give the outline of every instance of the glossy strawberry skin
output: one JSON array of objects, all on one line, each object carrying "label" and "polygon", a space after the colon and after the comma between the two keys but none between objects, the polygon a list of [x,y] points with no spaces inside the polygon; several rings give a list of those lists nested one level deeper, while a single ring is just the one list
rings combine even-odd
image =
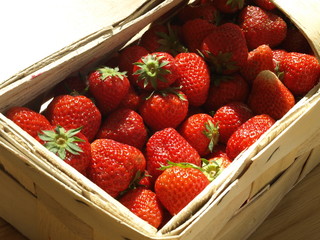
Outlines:
[{"label": "glossy strawberry skin", "polygon": [[177,15],[178,20],[182,23],[186,23],[188,21],[195,19],[202,19],[213,24],[217,22],[217,16],[218,12],[216,8],[213,4],[209,3],[204,3],[206,4],[192,5],[187,5],[181,9]]},{"label": "glossy strawberry skin", "polygon": [[[218,142],[219,136],[218,129],[214,127],[210,130],[210,124],[212,125],[214,122],[212,117],[208,114],[202,113],[198,113],[200,114],[195,114],[191,116],[184,121],[179,128],[179,132],[190,144],[192,146],[196,149],[201,157],[203,157],[211,152],[212,152],[214,145]],[[211,147],[210,142],[212,145]]]},{"label": "glossy strawberry skin", "polygon": [[159,33],[163,33],[167,34],[168,32],[168,31],[165,25],[159,24],[157,24],[152,26],[141,36],[139,45],[145,48],[149,53],[156,52],[160,50],[161,44],[158,42],[160,37],[159,38]]},{"label": "glossy strawberry skin", "polygon": [[265,10],[272,10],[276,8],[276,5],[270,0],[253,0],[253,3],[258,6]]},{"label": "glossy strawberry skin", "polygon": [[146,150],[145,154],[147,161],[147,169],[151,176],[155,179],[160,175],[162,171],[158,169],[163,165],[167,165],[168,160],[169,161],[177,163],[180,162],[185,162],[192,163],[198,166],[201,166],[201,161],[200,157],[198,153],[178,132],[178,131],[172,128],[167,128],[153,134],[149,139],[146,146]]},{"label": "glossy strawberry skin", "polygon": [[181,90],[187,97],[190,106],[198,106],[202,105],[206,101],[210,84],[210,73],[208,67],[206,63],[202,57],[195,53],[179,53],[175,58],[175,60],[179,75],[179,79],[174,84],[181,87]]},{"label": "glossy strawberry skin", "polygon": [[131,84],[128,91],[128,92],[124,97],[120,103],[118,107],[119,108],[127,108],[131,109],[135,111],[137,111],[140,106],[142,102],[142,99],[140,94],[135,89]]},{"label": "glossy strawberry skin", "polygon": [[185,118],[187,114],[189,104],[187,98],[183,92],[179,91],[177,92],[182,95],[184,99],[182,99],[174,93],[168,93],[164,95],[160,93],[155,93],[149,98],[144,101],[139,108],[139,112],[146,124],[148,126],[154,131],[160,130],[169,127],[176,128]]},{"label": "glossy strawberry skin", "polygon": [[87,170],[88,178],[108,193],[113,197],[118,197],[120,193],[128,188],[138,170],[142,173],[145,169],[146,162],[144,156],[141,151],[134,147],[126,144],[120,143],[111,139],[96,139],[91,145],[92,160]]},{"label": "glossy strawberry skin", "polygon": [[156,228],[158,228],[162,222],[163,218],[163,207],[159,201],[158,198],[154,192],[148,189],[143,188],[139,187],[128,191],[128,192],[119,199],[120,204],[121,203],[136,215],[150,224]]},{"label": "glossy strawberry skin", "polygon": [[97,134],[96,138],[106,138],[116,140],[116,141],[130,145],[140,149],[144,146],[147,140],[147,129],[144,124],[142,117],[136,112],[130,109],[126,108],[122,108],[116,110],[111,113],[104,119],[102,124]]},{"label": "glossy strawberry skin", "polygon": [[84,95],[89,95],[87,91],[87,84],[83,78],[79,75],[73,75],[68,77],[55,86],[53,90],[55,96],[62,95],[77,93]]},{"label": "glossy strawberry skin", "polygon": [[288,89],[296,96],[303,96],[309,91],[318,83],[320,75],[320,65],[316,57],[308,54],[291,52],[286,54],[283,60],[280,64],[280,71],[284,71],[284,76],[282,80]]},{"label": "glossy strawberry skin", "polygon": [[25,107],[18,107],[14,106],[16,107],[11,107],[5,114],[7,118],[11,120],[30,135],[35,139],[40,131],[45,130],[51,129],[51,125],[47,118],[43,115],[29,108]]},{"label": "glossy strawberry skin", "polygon": [[279,16],[269,11],[264,10],[260,7],[248,5],[240,12],[238,23],[242,30],[245,36],[248,46],[250,50],[254,49],[263,44],[266,44],[273,48],[277,46],[285,39],[287,31],[287,25],[285,21]]},{"label": "glossy strawberry skin", "polygon": [[81,95],[76,96],[66,95],[61,95],[56,97],[51,101],[46,110],[45,115],[52,125],[59,125],[67,129],[75,129],[79,127],[83,127],[81,131],[87,138],[90,143],[93,140],[100,126],[101,122],[101,114],[99,110],[93,102],[88,97]]},{"label": "glossy strawberry skin", "polygon": [[236,72],[246,63],[248,56],[248,50],[246,42],[244,35],[239,26],[233,23],[226,23],[219,26],[212,30],[210,34],[205,37],[202,42],[201,51],[211,65],[211,69],[215,72],[221,74],[231,74]]},{"label": "glossy strawberry skin", "polygon": [[200,170],[192,168],[183,168],[176,166],[174,166],[165,170],[158,178],[155,183],[155,191],[158,197],[165,208],[169,211],[172,216],[178,213],[190,202],[209,184],[209,180],[207,178]]},{"label": "glossy strawberry skin", "polygon": [[219,133],[219,142],[225,144],[226,144],[228,140],[235,131],[245,122],[252,117],[253,117],[253,113],[251,109],[244,103],[240,102],[233,102],[225,105],[221,107],[217,110],[213,116],[213,123],[218,125]]},{"label": "glossy strawberry skin", "polygon": [[[119,72],[118,69],[111,70],[107,70],[106,66],[95,70],[89,74],[88,79],[89,85],[89,89],[95,99],[100,112],[104,115],[113,110],[116,109],[122,100],[127,94],[129,90],[130,83],[127,77]],[[121,74],[112,75],[106,76],[102,75],[107,71],[112,71],[113,73],[117,72]]]},{"label": "glossy strawberry skin", "polygon": [[[219,81],[220,82],[216,84],[212,83],[209,89],[208,96],[204,105],[205,109],[209,111],[217,110],[224,105],[235,101],[242,102],[246,102],[249,92],[249,84],[245,80],[240,74],[232,74],[234,75],[229,75],[227,79]],[[214,79],[211,80],[214,81]]]},{"label": "glossy strawberry skin", "polygon": [[262,115],[257,115],[251,118],[244,123],[232,134],[227,143],[226,150],[228,157],[232,160],[237,157],[240,153],[249,147],[257,141],[263,133],[264,134],[276,121],[268,115],[264,114],[260,114]]},{"label": "glossy strawberry skin", "polygon": [[280,119],[282,117],[293,107],[295,103],[295,99],[293,95],[289,90],[279,79],[272,71],[265,70],[260,72],[254,81],[248,100],[248,104],[253,111],[257,114],[267,114],[276,120]]}]

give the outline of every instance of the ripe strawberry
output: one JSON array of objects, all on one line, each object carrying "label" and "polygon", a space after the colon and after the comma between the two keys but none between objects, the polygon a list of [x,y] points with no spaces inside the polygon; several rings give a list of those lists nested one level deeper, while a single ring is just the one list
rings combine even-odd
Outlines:
[{"label": "ripe strawberry", "polygon": [[189,52],[193,52],[198,53],[198,49],[199,51],[201,49],[201,45],[203,40],[216,26],[208,21],[200,18],[194,18],[196,19],[189,20],[185,22],[182,26],[182,31],[183,39],[189,51]]},{"label": "ripe strawberry", "polygon": [[287,53],[288,52],[282,49],[275,49],[271,52],[273,52],[273,70],[277,75],[280,79],[281,80],[282,80],[282,76],[281,76],[282,74],[280,72],[280,68],[279,70],[282,61],[283,61],[284,58]]},{"label": "ripe strawberry", "polygon": [[72,94],[77,93],[83,95],[88,95],[88,86],[83,77],[79,75],[73,75],[66,78],[55,86],[53,90],[54,96],[64,95],[68,94]]},{"label": "ripe strawberry", "polygon": [[85,136],[80,132],[81,128],[66,130],[60,126],[56,126],[58,127],[53,127],[49,130],[44,130],[35,138],[50,151],[57,155],[57,156],[80,172],[84,174],[91,161],[91,148],[90,144]]},{"label": "ripe strawberry", "polygon": [[[241,102],[245,102],[249,93],[249,86],[242,76],[238,74],[234,74],[227,77],[225,77],[221,80],[217,82],[213,79],[214,83],[210,86],[207,99],[204,106],[207,111],[211,111],[216,110],[228,103],[237,101]],[[218,80],[220,79],[215,79]]]},{"label": "ripe strawberry", "polygon": [[261,8],[265,10],[272,10],[276,8],[276,5],[270,0],[252,0],[253,4],[260,7]]},{"label": "ripe strawberry", "polygon": [[247,82],[251,85],[253,81],[259,73],[263,70],[268,70],[272,71],[274,70],[273,59],[273,52],[271,48],[267,45],[264,44],[249,52],[247,63],[241,68],[240,72]]},{"label": "ripe strawberry", "polygon": [[104,120],[97,134],[96,138],[106,138],[116,140],[116,141],[130,145],[140,149],[144,146],[147,140],[147,130],[144,124],[142,117],[136,112],[130,109],[126,108],[120,108],[109,114]]},{"label": "ripe strawberry", "polygon": [[167,34],[168,32],[168,31],[165,25],[159,24],[154,24],[156,25],[152,25],[145,33],[144,32],[140,39],[139,45],[145,48],[149,52],[155,52],[159,51],[161,44],[158,42],[160,37],[159,36],[160,33],[164,33]]},{"label": "ripe strawberry", "polygon": [[45,116],[27,107],[22,107],[14,106],[9,109],[5,114],[7,118],[11,120],[17,125],[25,131],[35,139],[40,131],[45,130],[51,129],[51,125],[50,123]]},{"label": "ripe strawberry", "polygon": [[158,169],[163,165],[167,165],[168,160],[175,163],[184,162],[195,164],[200,167],[202,162],[198,153],[175,129],[171,128],[165,128],[165,129],[158,131],[151,136],[148,141],[146,147],[146,151],[145,155],[147,160],[147,169],[150,175],[155,179],[160,175],[162,171]]},{"label": "ripe strawberry", "polygon": [[163,129],[169,127],[176,128],[185,118],[188,112],[188,101],[186,96],[182,91],[170,92],[164,90],[161,92],[155,92],[142,103],[139,109],[139,112],[146,124],[148,126],[154,131]]},{"label": "ripe strawberry", "polygon": [[231,135],[245,122],[250,118],[253,117],[253,113],[251,109],[244,103],[240,102],[233,102],[225,105],[221,107],[214,113],[213,118],[213,123],[218,126],[219,132],[219,142],[225,144],[226,144]]},{"label": "ripe strawberry", "polygon": [[61,95],[56,97],[51,101],[46,110],[45,115],[52,125],[59,125],[67,129],[74,129],[82,127],[81,131],[87,138],[91,142],[94,138],[100,126],[101,122],[101,113],[92,101],[92,100],[85,96],[81,95],[76,96],[66,95]]},{"label": "ripe strawberry", "polygon": [[118,107],[119,108],[127,108],[137,111],[142,101],[141,97],[139,94],[131,84],[130,86],[127,95],[123,98]]},{"label": "ripe strawberry", "polygon": [[194,106],[198,106],[202,105],[206,101],[210,84],[210,73],[206,63],[203,58],[195,53],[179,53],[175,58],[176,65],[180,76],[174,84],[181,87],[181,91],[183,91],[187,97],[188,101],[189,101],[189,105]]},{"label": "ripe strawberry", "polygon": [[137,45],[130,45],[121,50],[119,54],[119,67],[120,71],[125,72],[126,72],[127,77],[132,84],[134,84],[134,81],[132,76],[133,72],[133,63],[137,62],[141,57],[148,54],[148,52],[144,47]]},{"label": "ripe strawberry", "polygon": [[320,65],[318,61],[315,56],[307,54],[293,52],[289,52],[291,53],[286,54],[283,60],[280,64],[280,71],[284,72],[284,75],[282,81],[291,92],[296,96],[302,96],[306,94],[310,90],[318,83],[320,75]]},{"label": "ripe strawberry", "polygon": [[276,121],[268,115],[264,114],[256,115],[248,120],[244,123],[232,134],[227,143],[226,148],[226,152],[229,158],[232,160],[237,157],[240,153],[249,147],[257,141]]},{"label": "ripe strawberry", "polygon": [[89,82],[89,89],[96,101],[98,107],[103,115],[117,108],[123,98],[127,95],[130,85],[129,81],[126,76],[124,72],[119,72],[119,68],[100,67],[102,68],[98,68],[89,74],[88,80]]},{"label": "ripe strawberry", "polygon": [[120,143],[111,139],[97,139],[91,143],[92,160],[87,170],[88,178],[108,193],[113,197],[117,197],[123,191],[127,189],[137,173],[140,172],[144,172],[146,162],[144,156],[141,151],[134,147],[126,144]]},{"label": "ripe strawberry", "polygon": [[305,53],[307,54],[311,52],[311,48],[306,38],[296,27],[291,24],[291,25],[288,26],[286,37],[282,42],[280,46],[280,47],[288,52],[296,52]]},{"label": "ripe strawberry", "polygon": [[159,199],[165,208],[169,211],[171,215],[177,214],[189,203],[210,183],[206,176],[201,170],[189,167],[185,167],[173,166],[163,171],[163,172],[157,179],[155,183],[155,191]]},{"label": "ripe strawberry", "polygon": [[222,171],[229,166],[232,162],[232,161],[226,154],[224,155],[219,157],[215,157],[208,159],[209,164],[210,163],[214,162],[220,166],[220,171]]},{"label": "ripe strawberry", "polygon": [[163,52],[154,52],[154,53],[146,55],[139,59],[138,62],[134,63],[133,72],[133,77],[135,82],[141,89],[150,90],[159,89],[163,89],[168,87],[177,80],[179,76],[177,70],[174,60],[173,56],[167,53]]},{"label": "ripe strawberry", "polygon": [[245,1],[243,0],[213,0],[213,4],[220,12],[225,13],[234,13],[242,9],[244,5]]},{"label": "ripe strawberry", "polygon": [[201,157],[203,157],[209,153],[212,152],[214,147],[217,143],[219,138],[219,134],[218,127],[214,124],[213,119],[210,115],[203,113],[198,113],[200,114],[195,114],[186,119],[179,128],[179,132],[190,144],[190,145],[196,149]]},{"label": "ripe strawberry", "polygon": [[222,74],[229,74],[234,73],[240,69],[246,62],[248,57],[248,50],[245,39],[244,35],[239,26],[233,23],[226,23],[219,26],[212,30],[210,34],[205,37],[202,43],[201,51],[208,61],[214,72]]},{"label": "ripe strawberry", "polygon": [[295,103],[295,99],[293,95],[283,83],[279,79],[274,73],[268,70],[263,70],[265,71],[260,72],[256,78],[253,83],[252,89],[249,95],[248,104],[255,114],[267,114],[276,120],[279,119],[293,107]]},{"label": "ripe strawberry", "polygon": [[150,224],[156,228],[158,228],[162,222],[163,218],[163,207],[154,192],[148,189],[142,188],[137,188],[130,190],[118,200],[121,203],[136,215]]},{"label": "ripe strawberry", "polygon": [[242,30],[245,36],[249,50],[254,49],[263,44],[269,45],[269,47],[273,48],[277,46],[285,39],[287,31],[287,25],[284,19],[272,12],[264,10],[260,7],[254,6],[249,5],[242,10],[239,16],[238,23]]}]

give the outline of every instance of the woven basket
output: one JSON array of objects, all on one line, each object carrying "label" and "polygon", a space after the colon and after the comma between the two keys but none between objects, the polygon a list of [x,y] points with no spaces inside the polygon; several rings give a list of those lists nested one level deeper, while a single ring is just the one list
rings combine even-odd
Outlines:
[{"label": "woven basket", "polygon": [[[0,178],[2,189],[0,193],[0,215],[30,239],[109,239],[113,240],[134,239],[169,239],[173,240],[210,239],[244,239],[253,232],[289,190],[319,163],[320,143],[320,123],[317,117],[320,110],[319,86],[316,86],[281,119],[253,145],[245,151],[215,180],[186,207],[159,230],[156,229],[136,216],[109,195],[41,145],[0,113]],[[103,29],[61,50],[60,54],[56,53],[4,82],[0,87],[0,107],[1,113],[13,105],[36,106],[47,91],[75,70],[97,64],[130,41],[137,39],[149,24],[186,1],[166,0],[154,5],[148,11],[109,27]],[[275,0],[277,7],[286,14],[306,36],[316,55],[320,53],[319,37],[320,21],[314,23],[320,6],[316,0],[310,0],[306,3],[298,0]]]}]

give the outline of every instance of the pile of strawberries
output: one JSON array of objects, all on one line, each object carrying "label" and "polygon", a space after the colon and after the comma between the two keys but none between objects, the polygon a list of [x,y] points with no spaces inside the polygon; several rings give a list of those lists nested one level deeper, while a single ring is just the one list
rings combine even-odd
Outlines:
[{"label": "pile of strawberries", "polygon": [[107,62],[83,76],[73,75],[64,80],[53,89],[55,96],[43,113],[24,107],[12,107],[5,115],[46,147],[95,183],[133,212],[156,228],[160,227],[183,208],[229,165],[241,152],[250,146],[278,120],[286,114],[298,100],[317,84],[320,76],[320,66],[305,38],[281,12],[268,0],[213,0],[185,6],[168,22],[159,22],[152,25],[137,42],[123,48]]}]

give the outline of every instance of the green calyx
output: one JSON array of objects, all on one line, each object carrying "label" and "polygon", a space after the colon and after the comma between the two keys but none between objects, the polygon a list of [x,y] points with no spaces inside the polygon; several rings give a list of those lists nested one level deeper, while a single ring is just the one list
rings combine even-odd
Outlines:
[{"label": "green calyx", "polygon": [[64,160],[66,157],[66,153],[69,152],[74,155],[79,155],[79,154],[84,151],[75,143],[78,142],[82,142],[86,141],[76,136],[75,135],[79,133],[81,131],[81,127],[76,129],[72,129],[67,131],[62,127],[61,126],[57,126],[54,130],[44,130],[38,135],[40,139],[44,141],[45,142],[44,146],[49,150],[57,155],[62,159]]},{"label": "green calyx", "polygon": [[230,6],[231,8],[242,9],[244,5],[244,0],[228,0],[226,4]]},{"label": "green calyx", "polygon": [[204,129],[203,133],[210,141],[208,147],[209,151],[212,152],[214,147],[218,142],[219,138],[219,129],[218,124],[215,125],[212,121],[208,120],[205,124],[205,131]]},{"label": "green calyx", "polygon": [[218,160],[219,161],[209,161],[206,159],[202,159],[203,164],[202,169],[203,172],[209,180],[210,181],[212,181],[218,177],[224,168],[221,167],[222,162]]},{"label": "green calyx", "polygon": [[138,75],[138,81],[143,81],[143,86],[145,87],[150,83],[153,88],[157,89],[158,85],[158,81],[167,82],[167,80],[164,76],[171,73],[172,72],[164,67],[169,64],[169,62],[164,60],[161,60],[165,57],[163,56],[159,56],[155,54],[148,54],[148,55],[142,58],[142,62],[139,62],[133,63],[140,68],[137,71],[132,74],[137,75]]},{"label": "green calyx", "polygon": [[213,73],[222,74],[229,71],[235,71],[239,69],[239,68],[236,63],[232,59],[232,54],[231,52],[221,53],[223,52],[218,53],[220,54],[214,55],[208,51],[207,54],[206,60],[209,64],[209,66]]},{"label": "green calyx", "polygon": [[104,80],[109,77],[117,77],[121,79],[122,80],[125,76],[126,78],[126,72],[120,72],[118,67],[113,68],[107,67],[100,67],[102,68],[98,68],[97,70],[101,75],[101,79]]}]

